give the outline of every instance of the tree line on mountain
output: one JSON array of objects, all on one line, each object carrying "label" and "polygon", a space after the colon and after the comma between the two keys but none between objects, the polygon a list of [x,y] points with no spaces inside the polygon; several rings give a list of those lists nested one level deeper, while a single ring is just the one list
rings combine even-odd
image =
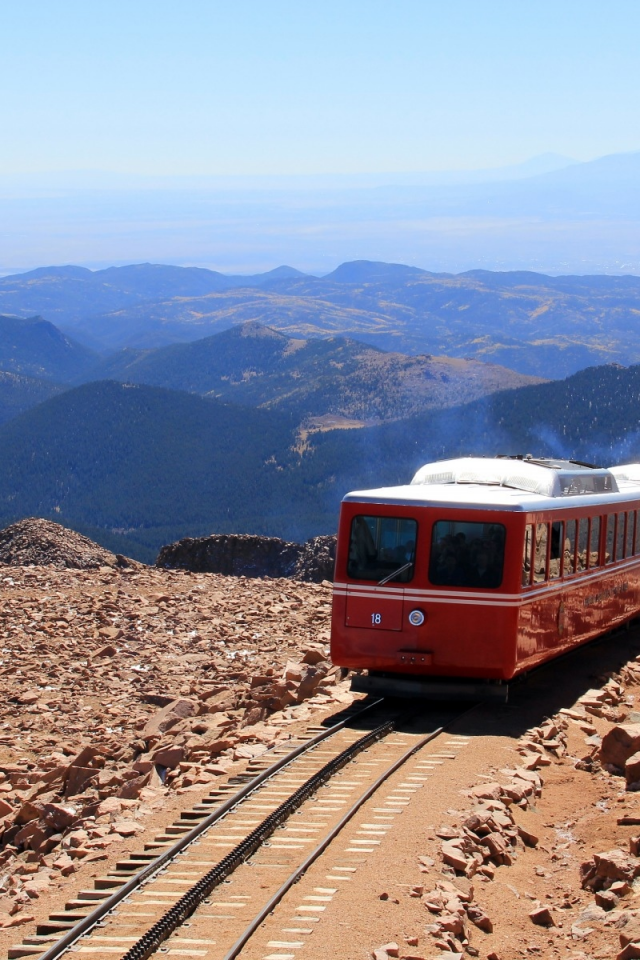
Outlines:
[{"label": "tree line on mountain", "polygon": [[500,392],[470,404],[375,427],[312,433],[302,445],[295,418],[287,414],[254,409],[160,388],[103,382],[86,384],[55,397],[0,426],[0,525],[32,514],[50,518],[84,532],[108,548],[151,562],[161,545],[183,537],[213,533],[257,533],[301,541],[318,534],[335,532],[340,499],[347,491],[409,481],[421,463],[458,455],[512,453],[568,457],[608,464],[640,458],[640,434],[637,409],[640,396],[640,367],[605,366],[580,372],[567,380]]}]

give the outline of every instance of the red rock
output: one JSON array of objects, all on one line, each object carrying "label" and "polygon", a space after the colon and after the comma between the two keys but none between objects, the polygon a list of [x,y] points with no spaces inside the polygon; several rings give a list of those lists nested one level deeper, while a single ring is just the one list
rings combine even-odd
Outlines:
[{"label": "red rock", "polygon": [[74,806],[68,805],[64,805],[53,803],[44,803],[42,809],[42,818],[47,825],[58,831],[66,829],[73,824],[78,817],[78,814]]},{"label": "red rock", "polygon": [[493,924],[491,920],[481,908],[476,904],[472,904],[467,907],[467,915],[473,924],[483,931],[487,933],[493,932]]},{"label": "red rock", "polygon": [[327,656],[321,647],[312,646],[304,647],[304,654],[302,658],[302,662],[307,664],[314,665],[314,666],[326,660]]},{"label": "red rock", "polygon": [[129,837],[133,836],[141,829],[142,825],[138,822],[134,820],[126,820],[122,819],[120,820],[116,820],[113,824],[113,830],[117,833],[124,837]]},{"label": "red rock", "polygon": [[625,762],[624,767],[626,784],[629,789],[633,785],[638,785],[640,788],[640,750],[628,758]]},{"label": "red rock", "polygon": [[43,808],[42,804],[29,801],[25,801],[19,809],[15,817],[15,822],[18,824],[25,824],[35,820],[39,819],[42,814]]},{"label": "red rock", "polygon": [[284,679],[298,682],[301,681],[305,670],[304,664],[288,661],[283,674]]},{"label": "red rock", "polygon": [[535,835],[528,831],[519,824],[517,827],[518,834],[527,847],[536,847],[540,839]]},{"label": "red rock", "polygon": [[602,764],[609,764],[624,770],[626,761],[634,754],[640,751],[640,724],[617,724],[610,729],[607,734],[603,737],[598,756]]},{"label": "red rock", "polygon": [[96,816],[103,816],[109,814],[117,814],[121,812],[123,806],[122,801],[115,797],[108,797],[100,802],[96,810]]},{"label": "red rock", "polygon": [[596,869],[596,875],[607,880],[619,880],[631,882],[636,877],[640,874],[640,862],[634,858],[617,849],[615,849],[604,853],[595,854],[593,859]]},{"label": "red rock", "polygon": [[21,914],[14,916],[0,916],[0,928],[8,928],[35,922],[35,916],[28,914]]},{"label": "red rock", "polygon": [[98,776],[97,768],[74,766],[70,766],[66,784],[65,794],[68,798],[83,793],[88,783]]},{"label": "red rock", "polygon": [[14,810],[13,806],[6,801],[0,798],[0,820],[6,816],[13,814]]},{"label": "red rock", "polygon": [[153,763],[157,765],[172,769],[178,766],[185,758],[185,753],[183,748],[179,746],[165,747],[160,749],[153,753]]},{"label": "red rock", "polygon": [[616,955],[616,960],[637,960],[640,956],[640,942],[630,942]]},{"label": "red rock", "polygon": [[24,826],[14,837],[14,843],[19,847],[25,846],[34,851],[39,850],[43,842],[48,837],[48,832],[46,826],[40,821],[33,821]]},{"label": "red rock", "polygon": [[326,674],[326,670],[319,666],[307,666],[302,676],[297,691],[297,700],[300,702],[313,696],[320,682]]},{"label": "red rock", "polygon": [[142,732],[142,737],[145,739],[158,736],[175,726],[179,721],[198,714],[198,706],[195,701],[183,698],[174,700],[165,707],[159,710],[147,723]]},{"label": "red rock", "polygon": [[539,907],[529,913],[530,918],[534,924],[547,927],[551,926],[555,926],[555,922],[550,910],[546,907]]},{"label": "red rock", "polygon": [[105,762],[105,758],[104,754],[110,752],[103,745],[97,746],[87,745],[77,754],[71,762],[70,766],[77,767],[83,767],[100,768],[104,766]]},{"label": "red rock", "polygon": [[467,866],[467,858],[463,853],[460,848],[449,842],[444,842],[441,847],[441,851],[444,863],[448,864],[458,871],[464,872]]},{"label": "red rock", "polygon": [[614,925],[620,930],[619,937],[621,946],[623,947],[632,942],[640,942],[640,911],[636,910],[625,910]]},{"label": "red rock", "polygon": [[[108,644],[100,649],[100,650],[93,654],[93,658],[95,659],[107,657],[112,657],[116,655],[117,651],[116,647],[111,644]],[[99,631],[101,636],[106,636],[104,630]],[[116,631],[116,634],[121,633],[120,631]]]},{"label": "red rock", "polygon": [[610,911],[616,907],[619,901],[617,896],[609,890],[601,891],[595,893],[595,901],[596,905],[602,908],[606,911]]},{"label": "red rock", "polygon": [[388,957],[396,958],[399,957],[399,947],[397,943],[393,942],[390,942],[379,948],[387,952]]},{"label": "red rock", "polygon": [[471,795],[478,799],[491,799],[498,800],[503,794],[503,788],[499,783],[495,782],[478,785],[471,790]]},{"label": "red rock", "polygon": [[142,776],[133,778],[126,781],[117,793],[117,797],[124,799],[134,799],[138,797],[140,792],[149,780],[150,774],[147,774]]},{"label": "red rock", "polygon": [[41,871],[32,878],[23,884],[23,888],[30,898],[38,898],[51,884],[49,875],[43,871]]}]

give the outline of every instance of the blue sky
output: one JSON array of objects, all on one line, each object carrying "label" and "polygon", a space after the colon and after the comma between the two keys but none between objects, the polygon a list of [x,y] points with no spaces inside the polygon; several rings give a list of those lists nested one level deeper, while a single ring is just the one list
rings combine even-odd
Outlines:
[{"label": "blue sky", "polygon": [[584,161],[608,153],[640,150],[638,40],[640,33],[640,3],[635,0],[436,0],[326,0],[321,4],[288,0],[170,0],[82,0],[8,0],[3,6],[1,24],[0,173],[88,169],[149,174],[290,174],[469,169],[513,163],[550,150]]}]

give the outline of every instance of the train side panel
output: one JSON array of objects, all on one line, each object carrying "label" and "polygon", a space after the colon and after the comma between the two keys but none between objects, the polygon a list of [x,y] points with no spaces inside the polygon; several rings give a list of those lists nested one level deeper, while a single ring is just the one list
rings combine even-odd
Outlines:
[{"label": "train side panel", "polygon": [[519,612],[516,674],[520,673],[586,642],[610,630],[615,626],[637,616],[640,609],[640,566],[636,559],[621,568],[598,568],[589,579],[568,579],[558,586],[549,585],[534,599],[528,601],[525,593]]}]

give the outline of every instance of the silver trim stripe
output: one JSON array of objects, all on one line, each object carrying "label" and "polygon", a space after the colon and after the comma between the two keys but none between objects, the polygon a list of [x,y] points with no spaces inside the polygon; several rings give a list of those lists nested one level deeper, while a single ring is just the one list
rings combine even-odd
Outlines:
[{"label": "silver trim stripe", "polygon": [[640,570],[640,555],[618,566],[609,565],[569,580],[548,581],[533,589],[528,588],[526,592],[515,594],[459,591],[455,593],[444,593],[440,590],[418,589],[413,588],[405,591],[401,588],[375,587],[343,582],[334,582],[333,589],[334,594],[342,596],[348,595],[365,599],[392,599],[413,602],[429,601],[431,603],[514,607],[528,605],[541,597],[576,589],[580,584],[590,584],[609,577],[615,573],[621,573],[634,568]]}]

